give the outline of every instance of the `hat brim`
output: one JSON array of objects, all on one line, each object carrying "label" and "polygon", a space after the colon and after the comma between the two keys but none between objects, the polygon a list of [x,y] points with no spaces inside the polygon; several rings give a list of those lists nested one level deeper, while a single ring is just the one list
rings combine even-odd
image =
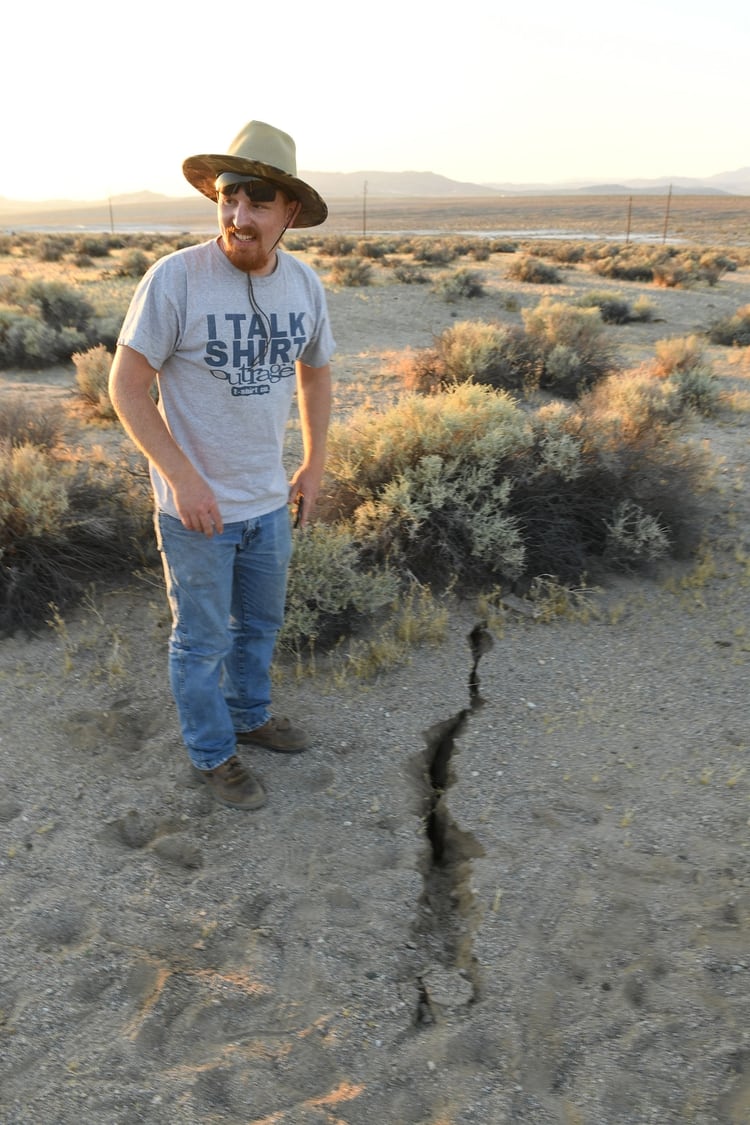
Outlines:
[{"label": "hat brim", "polygon": [[217,202],[215,180],[222,172],[235,172],[242,175],[256,175],[275,183],[290,196],[300,202],[301,208],[291,226],[295,228],[310,227],[322,224],[328,216],[327,205],[315,190],[301,180],[265,163],[232,156],[213,154],[204,154],[191,157],[185,160],[182,167],[183,173],[190,184],[212,201]]}]

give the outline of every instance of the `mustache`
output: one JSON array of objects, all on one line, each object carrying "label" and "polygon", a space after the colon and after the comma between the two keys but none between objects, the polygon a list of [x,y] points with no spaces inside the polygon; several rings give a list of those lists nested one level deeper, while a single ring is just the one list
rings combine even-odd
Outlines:
[{"label": "mustache", "polygon": [[228,234],[249,234],[258,236],[258,232],[256,228],[250,225],[242,227],[238,227],[233,224],[226,228]]}]

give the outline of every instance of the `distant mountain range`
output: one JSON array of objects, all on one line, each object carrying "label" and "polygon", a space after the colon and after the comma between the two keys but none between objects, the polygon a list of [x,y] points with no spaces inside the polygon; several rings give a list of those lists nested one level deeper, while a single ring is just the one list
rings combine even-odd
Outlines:
[{"label": "distant mountain range", "polygon": [[[364,171],[349,173],[300,171],[299,176],[315,187],[325,199],[361,198],[366,195],[376,198],[459,198],[530,195],[594,195],[665,194],[671,187],[674,194],[705,194],[750,195],[750,165],[733,171],[720,173],[703,179],[677,176],[654,179],[630,179],[617,183],[584,182],[530,183],[497,182],[480,184],[455,180],[430,172],[406,171],[400,172]],[[84,207],[91,207],[91,203],[72,200],[20,201],[0,197],[0,217],[19,216],[24,213]],[[119,206],[128,205],[155,204],[167,201],[170,197],[148,191],[112,196],[111,202]]]},{"label": "distant mountain range", "polygon": [[366,184],[367,194],[377,197],[464,197],[497,195],[626,194],[663,194],[672,186],[673,193],[683,194],[723,194],[750,195],[750,166],[731,172],[720,173],[705,179],[682,177],[625,180],[620,183],[604,183],[592,181],[545,183],[519,183],[507,182],[477,183],[457,181],[429,172],[406,171],[398,173],[367,171],[352,173],[333,173],[309,172],[300,174],[326,198],[363,196]]}]

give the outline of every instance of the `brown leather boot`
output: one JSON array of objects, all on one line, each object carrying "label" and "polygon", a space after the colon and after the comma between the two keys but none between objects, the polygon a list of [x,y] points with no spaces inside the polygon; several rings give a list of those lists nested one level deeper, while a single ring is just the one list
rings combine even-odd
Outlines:
[{"label": "brown leather boot", "polygon": [[245,768],[237,756],[233,755],[228,760],[211,770],[206,771],[194,769],[195,774],[208,785],[215,799],[225,806],[242,810],[256,810],[266,803],[266,794],[259,780]]}]

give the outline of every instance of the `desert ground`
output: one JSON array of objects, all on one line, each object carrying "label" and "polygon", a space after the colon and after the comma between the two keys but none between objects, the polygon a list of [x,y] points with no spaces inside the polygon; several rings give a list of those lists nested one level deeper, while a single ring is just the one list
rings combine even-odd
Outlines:
[{"label": "desert ground", "polygon": [[[700,500],[700,548],[645,575],[613,577],[581,594],[582,612],[548,618],[510,595],[489,620],[472,599],[450,601],[446,637],[370,681],[348,675],[322,655],[313,669],[278,663],[275,708],[306,724],[312,751],[287,759],[255,750],[247,756],[270,792],[267,807],[251,815],[220,808],[190,776],[165,675],[168,622],[158,575],[98,588],[56,628],[0,641],[0,892],[4,927],[0,958],[0,1119],[7,1125],[205,1125],[748,1125],[750,1118],[749,666],[750,662],[750,356],[747,349],[706,347],[724,394],[717,416],[693,421],[683,438],[707,448],[713,469]],[[559,286],[525,285],[508,279],[511,253],[480,263],[486,295],[450,305],[423,286],[386,283],[328,290],[334,328],[337,417],[368,399],[376,408],[399,397],[393,354],[423,346],[455,319],[514,319],[548,293],[561,300],[603,285],[582,266],[564,267]],[[658,340],[697,333],[750,301],[750,268],[744,267],[709,285],[680,290],[617,282],[629,299],[645,293],[659,310],[653,322],[611,327],[623,365],[646,361]],[[57,409],[71,409],[76,397],[73,365],[50,372],[4,372],[0,394],[27,393]]]}]

